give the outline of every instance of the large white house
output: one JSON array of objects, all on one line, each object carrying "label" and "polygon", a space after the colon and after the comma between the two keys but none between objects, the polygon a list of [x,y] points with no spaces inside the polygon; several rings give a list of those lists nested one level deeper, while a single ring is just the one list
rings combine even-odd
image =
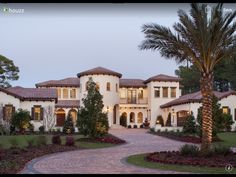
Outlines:
[{"label": "large white house", "polygon": [[[157,116],[162,115],[164,122],[164,128],[168,128],[166,124],[168,116],[170,113],[171,121],[171,125],[172,129],[182,126],[184,118],[192,111],[195,117],[197,117],[197,110],[201,105],[201,93],[199,92],[181,96],[181,87],[179,83],[180,78],[161,74],[151,77],[146,80],[136,79],[128,79],[122,78],[122,74],[102,67],[98,67],[77,74],[77,77],[72,77],[59,80],[50,80],[45,82],[37,83],[35,88],[30,88],[14,87],[7,89],[0,89],[0,105],[2,105],[3,119],[9,119],[14,111],[19,108],[26,109],[31,112],[33,122],[36,131],[40,125],[42,125],[45,118],[45,109],[52,107],[55,114],[55,127],[62,127],[68,114],[71,113],[74,123],[77,119],[77,113],[79,106],[82,106],[82,98],[86,97],[87,91],[86,86],[90,76],[96,84],[100,92],[103,96],[104,107],[104,111],[108,113],[109,122],[109,126],[113,126],[120,125],[120,115],[125,114],[127,118],[127,125],[140,127],[146,119],[149,121],[151,127],[155,127],[157,120]],[[219,92],[213,92],[219,99],[223,111],[232,115],[234,121],[236,122],[236,92],[231,90],[223,93]],[[233,128],[236,128],[236,123],[234,123]]]}]

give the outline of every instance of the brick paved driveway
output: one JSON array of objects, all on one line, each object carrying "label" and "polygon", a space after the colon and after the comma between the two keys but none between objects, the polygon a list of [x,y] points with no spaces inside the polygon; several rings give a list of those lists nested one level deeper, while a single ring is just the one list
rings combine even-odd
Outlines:
[{"label": "brick paved driveway", "polygon": [[141,129],[124,129],[120,130],[110,130],[110,133],[127,141],[127,144],[114,147],[100,149],[80,150],[59,153],[48,155],[38,158],[34,159],[28,163],[24,169],[19,173],[36,173],[63,174],[68,173],[97,174],[139,174],[137,173],[143,174],[178,173],[173,171],[167,171],[137,167],[126,163],[125,161],[125,157],[135,154],[150,152],[165,150],[177,150],[183,143],[157,136],[152,135],[147,133],[147,130]]}]

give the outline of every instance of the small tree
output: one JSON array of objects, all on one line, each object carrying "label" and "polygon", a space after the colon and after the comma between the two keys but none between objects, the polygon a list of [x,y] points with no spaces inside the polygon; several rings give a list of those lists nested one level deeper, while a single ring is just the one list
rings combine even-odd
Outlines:
[{"label": "small tree", "polygon": [[[107,114],[102,112],[104,106],[103,103],[103,99],[102,101],[103,96],[99,93],[99,91],[96,87],[96,83],[94,83],[91,77],[88,82],[88,92],[86,97],[82,99],[82,101],[84,106],[79,107],[78,114],[77,125],[79,132],[86,136],[93,137],[91,138],[95,137],[100,136],[102,131],[101,130],[101,129],[106,130],[105,135],[108,131],[108,119]],[[102,133],[103,136],[105,134],[103,133]]]},{"label": "small tree", "polygon": [[52,106],[48,106],[44,108],[44,113],[43,126],[45,127],[45,131],[51,130],[55,125],[56,123],[55,112],[54,114],[53,108]]},{"label": "small tree", "polygon": [[122,113],[120,117],[120,125],[123,125],[121,126],[127,127],[127,117],[125,113]]},{"label": "small tree", "polygon": [[195,119],[192,112],[191,113],[191,114],[187,116],[187,117],[184,123],[183,128],[183,132],[186,133],[192,133],[190,134],[196,133],[196,126]]},{"label": "small tree", "polygon": [[29,111],[21,109],[18,109],[13,115],[12,119],[11,120],[11,125],[19,130],[20,130],[21,133],[24,133],[25,130],[30,127],[30,121],[31,117]]},{"label": "small tree", "polygon": [[69,113],[66,120],[65,121],[63,128],[63,133],[68,134],[73,134],[75,130],[74,127],[73,121],[70,113]]},{"label": "small tree", "polygon": [[232,118],[232,115],[223,113],[222,116],[223,122],[222,120],[223,129],[221,130],[226,131],[231,131],[231,126],[234,122]]},{"label": "small tree", "polygon": [[166,126],[171,126],[171,113],[169,113],[166,121]]}]

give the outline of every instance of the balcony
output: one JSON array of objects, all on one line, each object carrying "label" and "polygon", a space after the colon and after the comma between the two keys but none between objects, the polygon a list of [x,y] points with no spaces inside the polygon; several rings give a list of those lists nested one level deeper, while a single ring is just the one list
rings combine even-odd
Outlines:
[{"label": "balcony", "polygon": [[138,99],[123,98],[120,98],[120,104],[148,104],[148,98]]}]

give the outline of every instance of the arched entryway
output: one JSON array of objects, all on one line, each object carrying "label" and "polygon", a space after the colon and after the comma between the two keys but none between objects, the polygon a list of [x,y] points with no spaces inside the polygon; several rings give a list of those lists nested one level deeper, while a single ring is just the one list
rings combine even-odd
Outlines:
[{"label": "arched entryway", "polygon": [[138,114],[138,123],[141,123],[139,124],[143,123],[143,114],[144,113],[140,112]]},{"label": "arched entryway", "polygon": [[130,123],[135,123],[135,114],[136,113],[132,112],[130,114]]},{"label": "arched entryway", "polygon": [[127,125],[127,113],[125,112],[123,112],[120,117],[120,125],[126,127]]},{"label": "arched entryway", "polygon": [[77,112],[75,109],[71,109],[68,113],[69,114],[71,114],[72,120],[74,124],[76,124],[77,118],[78,113]]},{"label": "arched entryway", "polygon": [[63,109],[58,109],[56,112],[56,126],[63,126],[65,122],[66,113],[65,112]]}]

